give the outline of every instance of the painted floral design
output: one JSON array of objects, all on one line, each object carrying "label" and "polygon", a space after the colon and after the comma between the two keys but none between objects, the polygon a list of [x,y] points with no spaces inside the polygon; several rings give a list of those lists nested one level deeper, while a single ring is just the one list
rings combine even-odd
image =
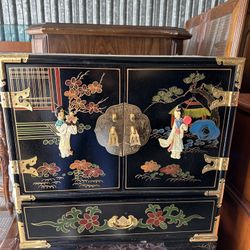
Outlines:
[{"label": "painted floral design", "polygon": [[63,175],[60,175],[61,169],[60,167],[55,164],[57,163],[50,163],[44,162],[43,165],[38,167],[37,170],[38,176],[35,177],[40,179],[40,181],[37,181],[33,182],[33,185],[36,186],[40,189],[44,190],[45,189],[56,189],[57,187],[61,182],[64,178]]},{"label": "painted floral design", "polygon": [[81,171],[79,170],[83,170],[83,171],[88,169],[92,164],[93,163],[88,162],[85,160],[75,160],[74,163],[73,162],[70,166],[70,169],[75,170],[75,169]]},{"label": "painted floral design", "polygon": [[158,171],[160,167],[160,165],[156,162],[152,160],[150,161],[146,161],[144,165],[141,166],[141,169],[143,169],[145,173],[150,172]]},{"label": "painted floral design", "polygon": [[153,212],[147,214],[148,218],[146,221],[146,224],[152,225],[156,227],[159,227],[161,223],[162,223],[166,220],[165,219],[163,215],[163,211],[159,210],[161,211]]},{"label": "painted floral design", "polygon": [[160,172],[165,174],[168,175],[174,175],[178,174],[181,170],[180,165],[174,164],[172,164],[161,168],[160,171]]},{"label": "painted floral design", "polygon": [[90,90],[91,94],[100,93],[102,92],[102,84],[96,81],[92,82],[94,83],[88,85],[88,89]]},{"label": "painted floral design", "polygon": [[[84,160],[76,160],[68,167],[73,171],[68,171],[66,175],[74,177],[72,178],[73,184],[71,185],[83,188],[89,188],[87,189],[99,187],[104,182],[101,178],[105,176],[104,171],[97,165],[87,161],[88,160],[82,159]],[[61,173],[61,168],[54,163],[49,163],[45,162],[40,166],[36,170],[37,175],[31,175],[32,178],[36,178],[34,183],[32,184],[42,190],[47,189],[56,189],[61,182],[65,177],[66,173]]]},{"label": "painted floral design", "polygon": [[90,95],[98,94],[102,93],[102,82],[105,75],[105,73],[103,73],[99,82],[97,81],[93,81],[93,82],[89,84],[83,83],[83,80],[85,76],[89,74],[89,70],[84,73],[81,72],[77,77],[72,77],[72,78],[65,81],[65,85],[69,87],[69,89],[63,93],[68,98],[69,102],[68,111],[73,113],[75,115],[79,112],[91,114],[96,113],[102,113],[103,111],[106,107],[102,107],[100,106],[107,98],[101,100],[96,103],[94,102],[87,102],[87,100],[82,98],[85,96],[86,97],[92,96]]},{"label": "painted floral design", "polygon": [[50,164],[45,162],[44,164],[43,162],[43,165],[37,168],[37,173],[38,171],[39,176],[46,177],[50,176],[48,175],[56,176],[59,171],[60,173],[61,169],[62,168],[58,167],[55,163],[50,163]]},{"label": "painted floral design", "polygon": [[103,181],[97,178],[103,177],[106,175],[105,174],[103,170],[97,165],[87,161],[88,160],[82,159],[84,160],[76,160],[68,167],[73,171],[69,171],[68,174],[73,176],[73,186],[93,188],[95,187],[99,187],[100,185]]},{"label": "painted floral design", "polygon": [[[159,164],[157,163],[152,160],[144,163],[141,167],[141,169],[145,172],[142,174],[138,174],[134,177],[137,179],[140,179],[148,181],[157,180],[164,178],[168,181],[175,182],[193,182],[200,181],[200,179],[196,179],[195,176],[191,175],[189,171],[183,172],[179,164],[171,164],[163,167]],[[148,167],[150,166],[154,166],[154,168],[152,167]]]},{"label": "painted floral design", "polygon": [[[71,229],[77,230],[78,233],[81,234],[85,231],[92,234],[96,232],[102,232],[108,230],[117,230],[117,229],[108,225],[109,218],[100,219],[100,214],[102,214],[102,210],[97,206],[90,206],[86,207],[84,211],[73,206],[70,211],[63,215],[55,221],[44,221],[36,223],[30,223],[34,226],[40,227],[45,226],[54,227],[56,231],[60,231],[64,233],[70,233]],[[162,208],[159,204],[148,204],[148,206],[145,210],[146,219],[144,218],[139,218],[137,226],[126,230],[133,230],[137,228],[141,228],[149,230],[154,230],[157,228],[163,230],[167,230],[169,224],[174,225],[178,228],[183,226],[187,226],[190,221],[194,219],[205,219],[198,214],[194,214],[189,216],[185,216],[184,212],[173,204],[171,204]]]},{"label": "painted floral design", "polygon": [[84,218],[80,220],[79,223],[84,229],[89,230],[95,226],[99,226],[100,224],[99,219],[99,215],[92,215],[92,216],[88,213],[84,213],[83,217]]}]

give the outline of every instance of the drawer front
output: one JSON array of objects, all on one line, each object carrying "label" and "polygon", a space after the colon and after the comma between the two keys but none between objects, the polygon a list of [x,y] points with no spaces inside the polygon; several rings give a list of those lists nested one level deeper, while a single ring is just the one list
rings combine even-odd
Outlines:
[{"label": "drawer front", "polygon": [[101,67],[97,65],[88,65],[88,67],[50,67],[44,64],[34,65],[11,65],[7,67],[8,84],[11,92],[18,93],[28,102],[28,107],[17,106],[13,111],[14,126],[14,132],[16,136],[16,150],[19,163],[20,182],[24,193],[50,193],[72,191],[99,190],[118,190],[120,186],[120,161],[118,156],[111,155],[97,142],[94,130],[97,118],[107,107],[117,104],[121,101],[120,91],[121,87],[120,76],[120,69],[115,67]]},{"label": "drawer front", "polygon": [[[49,243],[57,240],[79,240],[83,238],[96,241],[96,237],[103,240],[114,237],[118,239],[128,240],[133,238],[148,237],[149,235],[161,238],[177,238],[188,239],[198,233],[212,233],[214,224],[214,218],[216,211],[216,201],[211,199],[201,200],[184,200],[171,200],[121,201],[113,201],[98,203],[91,202],[91,203],[84,202],[61,204],[58,203],[50,204],[35,202],[31,204],[23,204],[23,211],[26,236],[27,240],[47,240]],[[45,214],[44,211],[50,211]]]},{"label": "drawer front", "polygon": [[127,156],[125,164],[125,188],[129,190],[160,190],[169,192],[171,190],[194,190],[215,189],[218,185],[218,181],[221,177],[222,163],[228,166],[228,152],[232,129],[235,108],[222,107],[215,107],[216,98],[214,94],[217,87],[221,90],[228,91],[234,81],[233,76],[233,69],[229,67],[225,68],[209,65],[194,65],[190,67],[179,66],[163,67],[165,66],[140,68],[136,65],[127,69],[127,102],[139,107],[150,120],[152,131],[149,141],[137,153]]}]

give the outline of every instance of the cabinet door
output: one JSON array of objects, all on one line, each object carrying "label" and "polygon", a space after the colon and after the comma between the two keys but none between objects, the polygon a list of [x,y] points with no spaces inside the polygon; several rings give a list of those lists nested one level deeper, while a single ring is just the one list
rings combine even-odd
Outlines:
[{"label": "cabinet door", "polygon": [[149,118],[152,130],[150,138],[146,145],[142,146],[138,152],[126,157],[125,166],[125,188],[131,190],[144,190],[148,192],[155,190],[164,191],[181,191],[217,189],[219,180],[222,185],[225,179],[220,180],[223,176],[228,163],[229,142],[231,137],[235,107],[229,107],[232,103],[223,104],[228,95],[235,94],[237,97],[238,92],[229,92],[237,89],[233,86],[235,82],[234,73],[235,68],[231,66],[220,66],[212,59],[197,63],[183,57],[180,63],[174,58],[164,63],[151,66],[147,63],[146,67],[134,65],[127,69],[127,102],[139,107],[145,115]]},{"label": "cabinet door", "polygon": [[109,154],[103,147],[98,144],[94,131],[96,120],[108,107],[120,103],[121,96],[120,69],[115,66],[102,67],[93,63],[84,63],[84,59],[79,65],[70,63],[66,66],[63,58],[54,59],[53,64],[51,58],[42,57],[42,63],[29,61],[24,64],[6,64],[7,84],[4,91],[10,91],[12,98],[12,113],[8,115],[6,111],[6,128],[13,126],[15,150],[16,154],[12,160],[18,160],[19,175],[22,192],[27,193],[46,194],[68,191],[101,191],[118,190],[120,186],[120,157]]}]

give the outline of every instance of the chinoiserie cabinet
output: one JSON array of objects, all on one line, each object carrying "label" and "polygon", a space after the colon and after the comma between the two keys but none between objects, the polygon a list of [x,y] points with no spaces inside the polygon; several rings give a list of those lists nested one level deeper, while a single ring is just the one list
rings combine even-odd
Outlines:
[{"label": "chinoiserie cabinet", "polygon": [[115,56],[47,55],[4,55],[1,59],[1,95],[10,159],[14,181],[15,202],[20,239],[20,247],[24,249],[31,248],[74,249],[84,243],[93,242],[127,242],[164,241],[168,249],[215,249],[220,216],[219,211],[222,201],[235,113],[244,64],[244,59],[238,58],[143,56]]}]

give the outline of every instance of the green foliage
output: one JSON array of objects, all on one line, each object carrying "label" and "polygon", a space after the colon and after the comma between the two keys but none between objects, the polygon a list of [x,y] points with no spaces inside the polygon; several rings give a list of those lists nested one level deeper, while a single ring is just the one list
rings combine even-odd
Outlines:
[{"label": "green foliage", "polygon": [[143,218],[139,219],[137,227],[139,228],[146,229],[144,228],[151,230],[155,230],[155,228],[150,224],[143,223],[143,219],[141,219]]},{"label": "green foliage", "polygon": [[152,97],[152,102],[155,103],[170,103],[174,102],[177,97],[183,94],[183,90],[174,86],[167,89],[162,89],[156,93],[158,94]]},{"label": "green foliage", "polygon": [[160,226],[161,229],[165,230],[169,227],[168,226],[166,223],[162,222],[161,222],[159,226]]},{"label": "green foliage", "polygon": [[102,211],[97,207],[99,206],[95,206],[93,207],[88,207],[84,210],[88,213],[89,211],[90,216],[92,216],[96,214],[97,213],[102,213]]},{"label": "green foliage", "polygon": [[83,123],[79,123],[78,126],[78,133],[82,133],[86,130],[90,130],[91,129],[91,125],[88,124],[84,125]]},{"label": "green foliage", "polygon": [[170,206],[166,206],[163,210],[165,212],[164,216],[167,221],[168,224],[177,224],[176,227],[180,227],[184,225],[188,225],[188,222],[195,218],[198,219],[204,219],[204,218],[197,214],[192,215],[188,217],[184,214],[182,210],[174,206],[176,205],[172,204]]},{"label": "green foliage", "polygon": [[82,214],[82,212],[74,207],[73,208],[59,219],[57,220],[57,224],[56,231],[61,231],[65,233],[68,233],[70,230],[70,228],[75,229],[77,228],[76,224],[79,220],[79,218],[78,216]]},{"label": "green foliage", "polygon": [[179,172],[175,174],[172,174],[170,175],[174,178],[169,178],[167,179],[173,182],[180,181],[197,181],[199,180],[194,178],[196,177],[192,175],[191,176],[190,171],[183,172],[183,171],[181,168]]},{"label": "green foliage", "polygon": [[203,74],[201,74],[198,72],[194,73],[192,73],[187,77],[183,79],[183,82],[187,84],[191,84],[192,82],[192,84],[196,83],[201,80],[205,79],[205,75]]},{"label": "green foliage", "polygon": [[89,230],[90,233],[95,233],[96,231],[100,232],[105,231],[109,229],[113,229],[109,227],[107,223],[107,221],[108,220],[104,219],[104,223],[103,224],[99,226],[95,225],[93,225],[92,229]]},{"label": "green foliage", "polygon": [[55,222],[51,221],[46,221],[38,223],[32,223],[32,225],[37,226],[50,226],[55,227],[57,232],[62,231],[60,232],[66,233],[70,232],[70,229],[75,229],[77,228],[76,223],[78,223],[79,219],[79,215],[83,214],[82,213],[82,212],[74,207],[72,207],[70,211],[69,211],[60,218]]},{"label": "green foliage", "polygon": [[145,211],[145,213],[152,212],[153,213],[158,212],[156,211],[161,209],[161,207],[160,206],[156,204],[157,205],[148,204],[148,207]]}]

